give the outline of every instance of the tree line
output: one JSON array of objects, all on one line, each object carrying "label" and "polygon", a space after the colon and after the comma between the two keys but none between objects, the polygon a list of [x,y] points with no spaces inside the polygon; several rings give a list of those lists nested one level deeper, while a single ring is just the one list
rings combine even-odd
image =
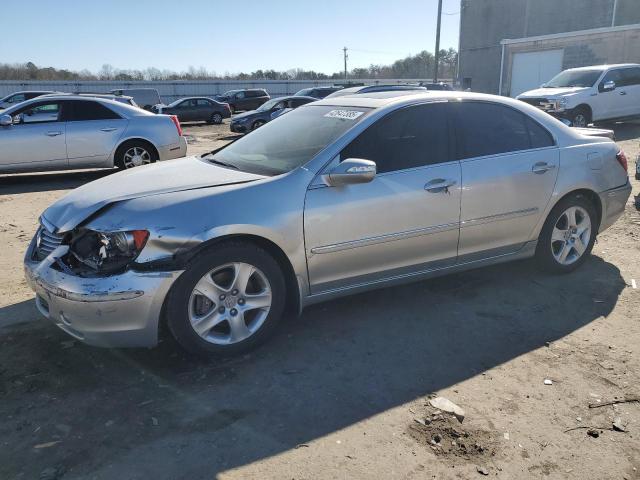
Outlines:
[{"label": "tree line", "polygon": [[[190,67],[187,71],[178,72],[150,67],[142,70],[118,69],[106,63],[97,73],[87,70],[75,71],[50,67],[39,67],[31,62],[14,64],[0,63],[0,80],[60,80],[71,81],[102,80],[131,81],[146,80],[150,81],[183,80],[338,80],[344,78],[344,72],[336,72],[330,75],[312,70],[294,69],[283,71],[259,69],[250,73],[220,74],[202,67],[198,68]],[[435,62],[434,56],[431,52],[424,51],[398,60],[389,65],[371,65],[365,68],[354,68],[348,72],[348,79],[382,79],[399,78],[428,79],[433,77]],[[439,74],[440,78],[454,78],[456,73],[457,53],[453,48],[440,51]]]}]

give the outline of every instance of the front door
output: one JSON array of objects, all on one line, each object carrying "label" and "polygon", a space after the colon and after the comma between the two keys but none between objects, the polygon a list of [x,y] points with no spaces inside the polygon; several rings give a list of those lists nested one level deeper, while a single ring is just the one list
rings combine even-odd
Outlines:
[{"label": "front door", "polygon": [[60,101],[41,101],[29,105],[13,113],[14,124],[0,128],[0,171],[13,171],[63,168],[67,168],[66,134],[65,122],[61,121],[62,106]]},{"label": "front door", "polygon": [[[594,97],[590,97],[593,111],[593,121],[617,118],[625,116],[625,112],[628,108],[627,105],[630,101],[623,83],[622,73],[622,69],[611,69],[598,84],[598,92]],[[603,86],[610,81],[616,82],[616,89],[606,91]]]},{"label": "front door", "polygon": [[446,102],[406,107],[391,113],[371,126],[343,150],[335,162],[349,158],[361,158],[376,161],[378,173],[371,183],[338,187],[331,187],[314,182],[307,192],[304,217],[306,251],[311,292],[315,293],[364,284],[452,265],[456,261],[459,225],[461,183],[460,164],[451,155]]},{"label": "front door", "polygon": [[559,153],[551,134],[539,124],[524,114],[510,107],[493,103],[469,101],[456,103],[452,107],[456,132],[456,143],[462,171],[461,224],[458,257],[460,263],[516,252],[531,238],[532,232],[540,220],[553,193],[559,165]]}]

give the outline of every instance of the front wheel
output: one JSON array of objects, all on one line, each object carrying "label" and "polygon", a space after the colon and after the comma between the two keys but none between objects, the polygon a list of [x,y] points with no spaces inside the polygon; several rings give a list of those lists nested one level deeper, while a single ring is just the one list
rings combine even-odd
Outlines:
[{"label": "front wheel", "polygon": [[265,124],[266,122],[263,120],[256,120],[252,125],[252,130],[255,130],[259,128]]},{"label": "front wheel", "polygon": [[239,354],[248,351],[264,341],[273,332],[283,313],[285,304],[285,280],[278,263],[264,250],[250,243],[232,242],[217,245],[210,251],[198,257],[177,280],[169,295],[166,312],[169,328],[176,340],[187,350],[194,354],[206,356],[222,356]]},{"label": "front wheel", "polygon": [[577,127],[584,128],[588,126],[591,122],[591,115],[588,109],[582,107],[578,107],[571,113],[570,118],[571,123],[572,121],[572,126]]},{"label": "front wheel", "polygon": [[540,235],[536,251],[536,258],[543,269],[556,273],[568,273],[579,267],[586,259],[592,250],[598,228],[596,211],[592,203],[585,197],[581,195],[573,195],[562,200],[554,207],[546,220]]}]

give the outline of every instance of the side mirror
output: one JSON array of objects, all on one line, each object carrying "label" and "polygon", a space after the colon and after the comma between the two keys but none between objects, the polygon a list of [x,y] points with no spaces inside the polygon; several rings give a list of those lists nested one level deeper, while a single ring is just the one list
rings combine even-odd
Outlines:
[{"label": "side mirror", "polygon": [[375,177],[377,169],[375,162],[364,159],[350,158],[343,161],[332,169],[328,174],[324,175],[324,179],[327,184],[331,186],[342,186],[352,184],[358,184],[371,182]]},{"label": "side mirror", "polygon": [[13,118],[11,115],[5,114],[0,116],[0,126],[5,127],[5,126],[9,126],[13,124]]},{"label": "side mirror", "polygon": [[613,81],[606,81],[602,86],[602,90],[603,92],[607,92],[615,90],[616,86],[615,82]]}]

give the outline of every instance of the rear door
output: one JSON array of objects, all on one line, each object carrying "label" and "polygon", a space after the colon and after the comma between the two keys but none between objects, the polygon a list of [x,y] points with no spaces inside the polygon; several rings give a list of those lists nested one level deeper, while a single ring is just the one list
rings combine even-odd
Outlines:
[{"label": "rear door", "polygon": [[91,100],[68,100],[69,108],[65,108],[64,118],[66,122],[67,140],[67,151],[70,168],[104,167],[111,166],[111,155],[118,141],[126,129],[128,122],[104,104]]},{"label": "rear door", "polygon": [[213,107],[210,101],[203,99],[196,99],[196,115],[195,121],[208,121],[213,113]]},{"label": "rear door", "polygon": [[67,102],[53,101],[40,101],[31,104],[13,113],[14,124],[0,128],[0,171],[11,171],[63,168],[67,168],[67,157],[65,137],[65,123],[61,120],[63,107]]},{"label": "rear door", "polygon": [[552,135],[541,125],[523,113],[509,106],[489,102],[470,101],[453,103],[457,156],[461,164],[462,180],[461,217],[459,249],[459,263],[515,252],[531,239],[532,232],[544,212],[553,192],[559,165],[559,153]]},{"label": "rear door", "polygon": [[372,183],[333,187],[313,183],[307,192],[304,217],[305,242],[311,291],[315,293],[357,285],[453,265],[456,261],[460,210],[460,163],[452,156],[447,115],[447,102],[406,107],[393,112],[371,126],[342,151],[338,160],[360,158],[376,161],[378,172]]}]

